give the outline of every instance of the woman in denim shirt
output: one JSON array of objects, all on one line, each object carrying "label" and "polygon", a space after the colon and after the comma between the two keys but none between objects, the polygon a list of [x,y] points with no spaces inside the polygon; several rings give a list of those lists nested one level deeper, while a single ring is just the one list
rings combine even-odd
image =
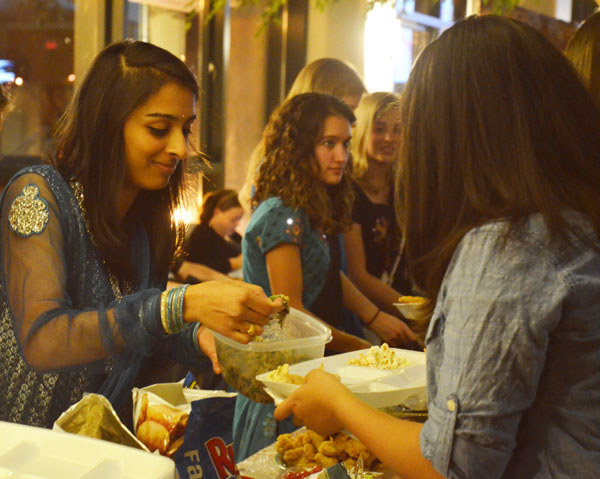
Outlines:
[{"label": "woman in denim shirt", "polygon": [[541,34],[519,21],[493,16],[469,18],[456,24],[424,50],[415,65],[402,97],[401,170],[398,177],[399,216],[406,241],[405,253],[415,282],[429,300],[422,313],[431,320],[426,338],[429,418],[424,425],[392,418],[358,400],[334,378],[320,371],[310,372],[307,383],[277,408],[274,416],[279,420],[293,412],[297,420],[325,435],[343,428],[353,433],[390,468],[406,479],[436,477],[465,478],[600,478],[600,113],[567,60]]}]

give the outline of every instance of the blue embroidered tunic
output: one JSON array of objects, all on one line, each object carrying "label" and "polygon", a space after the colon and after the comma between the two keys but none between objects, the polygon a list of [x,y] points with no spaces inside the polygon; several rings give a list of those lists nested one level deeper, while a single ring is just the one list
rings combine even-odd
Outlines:
[{"label": "blue embroidered tunic", "polygon": [[[254,212],[246,230],[242,243],[243,251],[243,273],[245,281],[261,286],[268,296],[272,293],[267,271],[265,254],[277,246],[285,243],[298,245],[300,249],[303,279],[302,301],[309,311],[326,284],[326,278],[330,263],[330,252],[326,239],[311,227],[308,218],[304,212],[285,206],[279,198],[271,197],[262,202]],[[235,454],[236,460],[240,461],[275,441],[278,434],[291,432],[296,429],[290,419],[277,424],[273,418],[274,404],[255,403],[243,395],[239,395],[236,404],[233,429]]]},{"label": "blue embroidered tunic", "polygon": [[[49,165],[28,168],[16,174],[6,187],[0,199],[0,420],[50,427],[60,414],[72,404],[80,400],[84,392],[97,392],[106,395],[117,408],[129,393],[144,357],[160,352],[194,367],[205,369],[210,365],[196,343],[197,325],[189,326],[177,335],[165,336],[160,319],[160,294],[166,284],[166,278],[158,278],[151,264],[148,238],[143,228],[139,227],[133,241],[132,253],[137,274],[135,293],[117,299],[102,259],[90,236],[77,199],[68,183]],[[48,338],[45,356],[53,358],[53,367],[28,363],[24,356],[24,350],[31,337],[40,333]]]}]

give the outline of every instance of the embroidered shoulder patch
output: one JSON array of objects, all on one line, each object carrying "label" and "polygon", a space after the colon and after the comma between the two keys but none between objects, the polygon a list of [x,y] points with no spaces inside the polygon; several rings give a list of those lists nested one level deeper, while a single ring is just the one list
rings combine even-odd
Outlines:
[{"label": "embroidered shoulder patch", "polygon": [[39,189],[36,185],[30,184],[23,188],[22,193],[14,199],[10,207],[8,218],[11,230],[20,236],[25,237],[41,233],[45,228],[49,219],[49,210],[47,201],[39,197]]}]

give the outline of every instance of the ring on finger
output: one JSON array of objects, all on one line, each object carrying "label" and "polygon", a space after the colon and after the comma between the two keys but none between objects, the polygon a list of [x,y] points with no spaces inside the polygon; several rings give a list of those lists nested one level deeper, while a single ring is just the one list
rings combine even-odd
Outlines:
[{"label": "ring on finger", "polygon": [[256,328],[254,324],[251,324],[248,329],[247,334],[251,336],[254,336],[256,331],[255,332]]}]

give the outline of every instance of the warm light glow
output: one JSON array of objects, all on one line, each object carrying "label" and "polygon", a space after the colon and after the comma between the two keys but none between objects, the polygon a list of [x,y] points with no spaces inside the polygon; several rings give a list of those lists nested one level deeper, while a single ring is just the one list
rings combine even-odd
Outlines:
[{"label": "warm light glow", "polygon": [[75,74],[72,73],[68,75],[67,80],[70,82],[74,82],[76,78]]},{"label": "warm light glow", "polygon": [[23,78],[19,76],[15,78],[14,82],[16,86],[22,86],[24,82]]},{"label": "warm light glow", "polygon": [[178,223],[182,222],[187,225],[193,222],[194,216],[194,212],[191,211],[191,209],[183,208],[177,208],[173,213],[173,220]]},{"label": "warm light glow", "polygon": [[397,18],[394,6],[390,3],[381,4],[377,2],[368,13],[365,24],[364,49],[365,82],[368,91],[394,91],[394,70],[399,61],[398,56],[404,54],[402,49],[398,46],[402,44],[400,20]]},{"label": "warm light glow", "polygon": [[186,58],[187,57],[183,54],[182,53],[179,57],[181,61],[185,62]]}]

